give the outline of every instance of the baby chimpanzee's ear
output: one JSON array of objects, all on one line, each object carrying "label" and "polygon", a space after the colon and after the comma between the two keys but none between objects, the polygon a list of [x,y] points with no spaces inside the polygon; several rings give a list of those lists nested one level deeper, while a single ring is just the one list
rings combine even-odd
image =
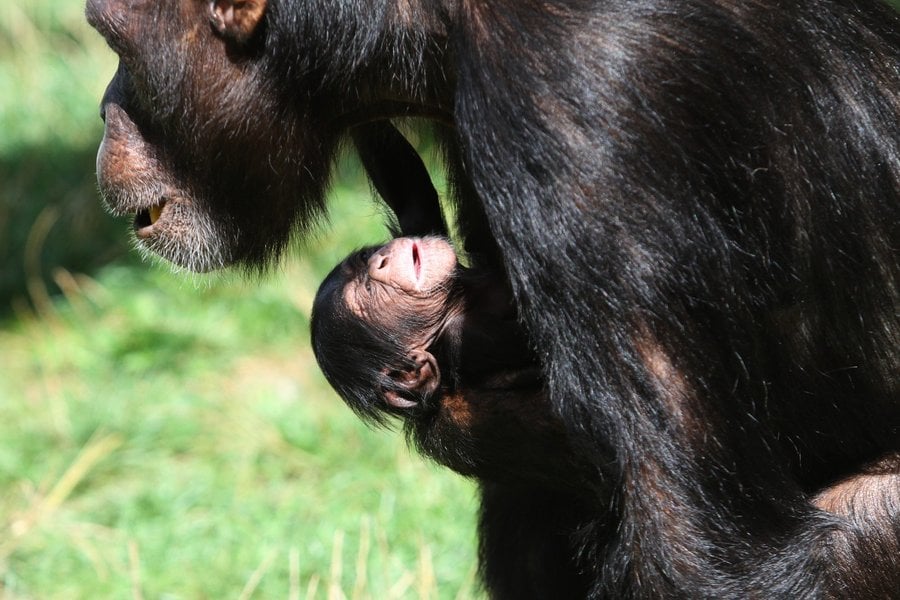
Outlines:
[{"label": "baby chimpanzee's ear", "polygon": [[431,353],[421,350],[412,350],[408,356],[412,366],[406,369],[391,371],[389,374],[401,391],[391,390],[385,390],[384,394],[386,402],[392,407],[404,409],[418,405],[416,401],[411,400],[408,396],[419,398],[435,392],[440,382],[440,372],[435,358]]}]

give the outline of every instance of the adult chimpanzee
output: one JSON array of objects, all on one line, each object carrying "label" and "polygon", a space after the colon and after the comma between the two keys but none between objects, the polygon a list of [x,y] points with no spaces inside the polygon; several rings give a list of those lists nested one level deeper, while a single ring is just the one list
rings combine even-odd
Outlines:
[{"label": "adult chimpanzee", "polygon": [[[900,19],[880,0],[356,0],[88,0],[88,17],[122,59],[103,103],[107,130],[97,162],[101,189],[114,213],[136,213],[135,227],[143,245],[184,266],[205,270],[232,263],[254,266],[277,254],[292,231],[305,229],[323,210],[323,189],[343,134],[355,125],[394,116],[420,115],[438,123],[455,189],[466,248],[509,279],[520,315],[538,354],[551,402],[573,447],[595,468],[598,493],[573,511],[566,497],[507,496],[503,520],[509,545],[489,555],[485,570],[498,596],[524,571],[536,571],[551,558],[532,530],[551,531],[554,518],[579,520],[577,566],[594,597],[794,597],[892,595],[898,570],[897,552],[858,552],[868,534],[812,505],[813,493],[900,448],[900,260]],[[380,144],[363,129],[356,141],[365,154]]]}]

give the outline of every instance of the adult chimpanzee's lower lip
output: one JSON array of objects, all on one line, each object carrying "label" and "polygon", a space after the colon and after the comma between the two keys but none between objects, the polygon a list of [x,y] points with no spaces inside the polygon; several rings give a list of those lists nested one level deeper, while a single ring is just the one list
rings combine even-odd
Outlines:
[{"label": "adult chimpanzee's lower lip", "polygon": [[145,209],[140,210],[135,216],[134,227],[136,234],[139,238],[146,238],[152,235],[154,226],[162,216],[167,204],[166,199],[162,199],[157,203]]}]

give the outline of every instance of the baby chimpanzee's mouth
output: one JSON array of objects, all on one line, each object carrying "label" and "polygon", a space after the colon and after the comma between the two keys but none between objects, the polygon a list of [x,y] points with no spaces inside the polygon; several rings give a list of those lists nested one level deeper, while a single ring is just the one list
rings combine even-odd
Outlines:
[{"label": "baby chimpanzee's mouth", "polygon": [[144,236],[149,235],[150,229],[159,219],[167,203],[165,199],[161,199],[158,203],[145,209],[139,211],[135,216],[134,227],[139,236]]},{"label": "baby chimpanzee's mouth", "polygon": [[416,280],[420,279],[421,266],[418,245],[414,242],[412,244],[412,257]]}]

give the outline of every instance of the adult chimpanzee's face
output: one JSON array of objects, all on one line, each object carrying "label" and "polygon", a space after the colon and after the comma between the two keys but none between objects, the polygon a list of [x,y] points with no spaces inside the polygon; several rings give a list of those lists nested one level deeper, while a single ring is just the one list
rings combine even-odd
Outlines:
[{"label": "adult chimpanzee's face", "polygon": [[[450,98],[439,62],[442,35],[435,19],[410,19],[403,10],[384,17],[384,43],[373,43],[371,61],[334,51],[352,45],[357,26],[340,11],[329,10],[311,1],[218,0],[87,0],[86,16],[120,58],[120,65],[101,104],[107,130],[98,157],[98,178],[102,194],[114,215],[134,215],[134,230],[140,245],[179,265],[198,271],[233,263],[256,265],[278,255],[293,231],[306,229],[323,210],[323,191],[342,133],[355,125],[402,115],[423,115],[449,120]],[[398,66],[396,56],[417,56],[417,60]],[[397,69],[405,65],[414,71],[402,75]],[[427,68],[436,73],[428,76],[419,71]]]},{"label": "adult chimpanzee's face", "polygon": [[263,17],[265,3],[256,1],[234,4],[196,0],[87,0],[86,17],[120,57],[120,65],[103,99],[101,113],[105,121],[105,134],[97,159],[99,187],[113,214],[134,216],[134,230],[140,245],[183,267],[204,271],[234,262],[255,263],[279,251],[295,226],[304,224],[319,210],[320,182],[325,181],[330,144],[325,124],[307,128],[310,118],[303,108],[284,100],[263,75],[254,25]]},{"label": "adult chimpanzee's face", "polygon": [[383,329],[405,329],[412,320],[417,325],[416,340],[409,340],[411,348],[426,349],[455,310],[447,300],[456,267],[456,255],[451,245],[445,239],[436,237],[416,238],[397,238],[370,255],[364,272],[349,279],[343,291],[343,299],[349,309],[360,318]]}]

